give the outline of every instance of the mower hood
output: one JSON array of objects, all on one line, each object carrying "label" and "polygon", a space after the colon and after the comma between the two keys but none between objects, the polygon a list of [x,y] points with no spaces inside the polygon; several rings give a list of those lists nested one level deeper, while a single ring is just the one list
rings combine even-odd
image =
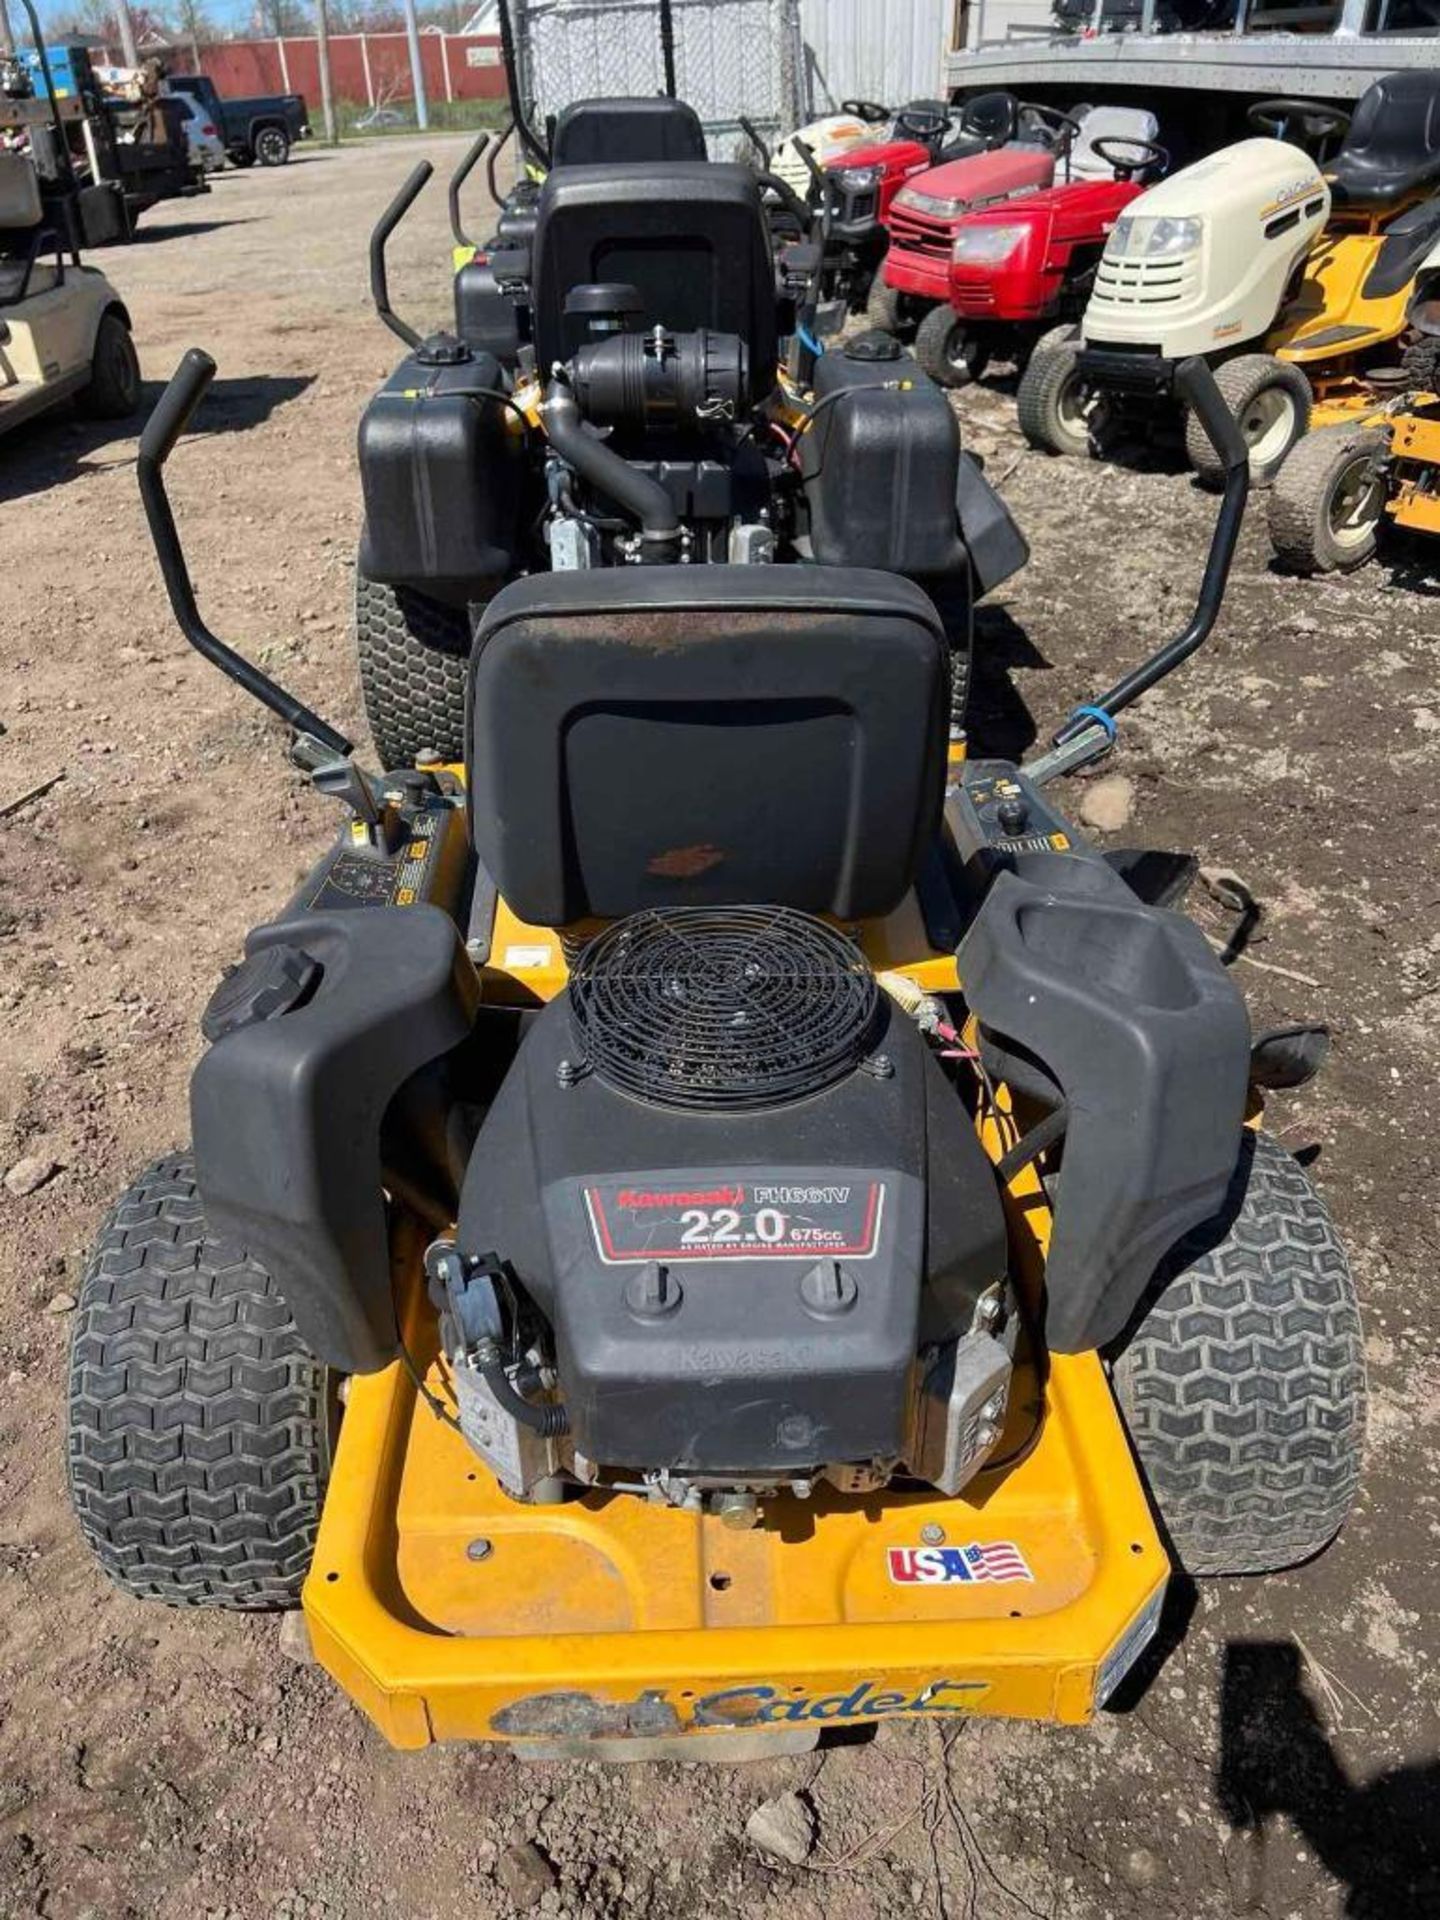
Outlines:
[{"label": "mower hood", "polygon": [[931,156],[930,149],[918,142],[909,140],[870,141],[849,147],[826,162],[829,170],[836,170],[877,166],[887,173],[907,173],[926,166]]},{"label": "mower hood", "polygon": [[[938,201],[957,201],[969,206],[1006,196],[1050,187],[1054,182],[1055,160],[1053,153],[1038,147],[1016,145],[947,162],[916,175],[907,184],[906,193]],[[847,164],[858,164],[852,155]]]}]

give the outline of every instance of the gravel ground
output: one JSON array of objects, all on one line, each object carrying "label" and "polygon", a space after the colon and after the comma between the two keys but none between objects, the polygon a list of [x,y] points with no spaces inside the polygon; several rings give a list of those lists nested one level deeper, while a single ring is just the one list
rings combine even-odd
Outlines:
[{"label": "gravel ground", "polygon": [[[0,1202],[0,1915],[274,1917],[574,1915],[994,1916],[1273,1916],[1440,1914],[1440,1826],[1433,1574],[1437,1537],[1436,1080],[1440,1062],[1440,885],[1435,864],[1440,726],[1433,549],[1400,550],[1348,580],[1310,585],[1274,575],[1253,513],[1215,642],[1127,722],[1115,768],[1133,783],[1127,840],[1188,849],[1243,876],[1264,908],[1239,974],[1258,1023],[1311,1015],[1331,1022],[1335,1054],[1317,1084],[1276,1104],[1272,1125],[1310,1160],[1351,1249],[1364,1299],[1373,1401],[1363,1499],[1342,1540],[1316,1562],[1285,1577],[1176,1590],[1161,1643],[1119,1710],[1086,1727],[886,1725],[875,1742],[745,1768],[522,1766],[497,1749],[393,1754],[315,1668],[286,1660],[276,1620],[174,1614],[128,1601],[96,1576],[64,1500],[60,1430],[67,1301],[101,1211],[132,1170],[182,1137],[199,1006],[247,927],[270,911],[331,831],[333,813],[290,775],[270,724],[186,648],[167,615],[135,494],[132,438],[56,417],[0,445],[0,545],[8,586],[0,628],[0,806],[58,774],[59,784],[0,823],[0,1170],[29,1155],[57,1169],[32,1193]],[[345,625],[358,496],[352,449],[359,409],[396,354],[365,302],[365,233],[417,149],[380,143],[218,181],[210,198],[148,215],[140,244],[103,259],[132,310],[150,399],[191,342],[220,361],[212,401],[172,464],[173,490],[207,616],[351,732],[362,726]],[[1059,466],[1021,448],[1003,374],[962,399],[962,419],[1031,539],[1034,562],[981,621],[980,745],[1015,752],[1184,618],[1215,506],[1159,455],[1146,468]],[[396,241],[391,285],[400,310],[436,322],[447,305],[443,194],[436,186]],[[744,1837],[756,1805],[790,1789],[804,1796],[817,1837],[806,1866],[766,1866]],[[1223,940],[1232,916],[1201,893],[1196,916]],[[428,148],[443,170],[464,143],[437,137]]]}]

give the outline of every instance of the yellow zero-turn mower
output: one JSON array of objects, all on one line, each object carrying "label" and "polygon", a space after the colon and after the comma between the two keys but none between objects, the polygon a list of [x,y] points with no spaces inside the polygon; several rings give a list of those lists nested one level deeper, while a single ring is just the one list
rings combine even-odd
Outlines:
[{"label": "yellow zero-turn mower", "polygon": [[197,612],[161,469],[215,368],[192,349],[145,429],[138,471],[176,615],[193,643],[292,727],[296,758],[348,813],[337,842],[210,998],[191,1094],[193,1145],[144,1171],[107,1218],[82,1284],[70,1366],[69,1481],[84,1537],[126,1591],[188,1605],[304,1608],[316,1655],[393,1743],[498,1738],[534,1754],[769,1754],[812,1743],[827,1725],[983,1713],[1081,1722],[1104,1702],[1153,1636],[1172,1569],[1261,1572],[1305,1559],[1341,1525],[1357,1481],[1363,1390],[1360,1325],[1345,1255],[1307,1173],[1260,1128],[1262,1089],[1308,1078],[1324,1045],[1315,1027],[1252,1036],[1242,999],[1197,926],[1167,905],[1191,864],[1165,855],[1101,856],[1055,808],[1048,783],[1105,750],[1119,711],[1199,645],[1215,620],[1249,485],[1243,447],[1203,363],[1181,366],[1180,387],[1226,448],[1228,482],[1196,612],[1183,632],[1072,722],[1028,769],[947,748],[949,647],[932,603],[913,583],[872,569],[678,566],[534,576],[489,604],[472,658],[465,761],[366,773],[339,734],[210,634]]},{"label": "yellow zero-turn mower", "polygon": [[93,418],[123,418],[135,412],[140,398],[140,373],[126,308],[105,275],[81,263],[80,246],[121,237],[126,229],[123,202],[112,186],[82,187],[76,179],[39,26],[29,0],[24,0],[54,118],[53,128],[34,127],[30,152],[0,152],[0,435],[71,398]]},{"label": "yellow zero-turn mower", "polygon": [[1277,557],[1292,571],[1307,574],[1358,568],[1375,554],[1385,522],[1416,532],[1440,536],[1440,243],[1439,239],[1417,273],[1407,316],[1412,331],[1398,368],[1374,369],[1339,388],[1314,408],[1311,432],[1293,449],[1276,479],[1269,501],[1269,531]]},{"label": "yellow zero-turn mower", "polygon": [[[1032,444],[1065,454],[1101,450],[1138,411],[1148,415],[1169,384],[1165,364],[1192,354],[1206,357],[1247,442],[1253,482],[1268,485],[1309,423],[1312,405],[1345,389],[1362,366],[1397,358],[1416,269],[1440,233],[1440,73],[1408,71],[1387,75],[1367,89],[1350,121],[1342,110],[1295,99],[1262,102],[1249,112],[1256,128],[1315,140],[1344,131],[1338,151],[1321,165],[1287,140],[1263,137],[1243,141],[1182,170],[1132,202],[1112,230],[1082,323],[1046,338],[1027,369],[1019,390],[1019,423]],[[1199,420],[1186,421],[1186,454],[1203,481],[1219,486],[1224,474]]]}]

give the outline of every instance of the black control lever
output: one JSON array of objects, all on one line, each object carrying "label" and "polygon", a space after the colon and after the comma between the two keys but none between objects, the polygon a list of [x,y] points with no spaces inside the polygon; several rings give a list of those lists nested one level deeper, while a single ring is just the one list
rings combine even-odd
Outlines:
[{"label": "black control lever", "polygon": [[511,137],[516,126],[513,118],[501,130],[498,138],[490,148],[486,164],[487,183],[493,203],[498,206],[503,202],[504,197],[498,185],[496,175],[496,166],[500,153]]},{"label": "black control lever", "polygon": [[1110,355],[1081,355],[1082,372],[1125,386],[1160,391],[1168,383],[1176,397],[1193,410],[1225,467],[1224,489],[1195,608],[1183,630],[1098,698],[1079,708],[1052,737],[1052,749],[1024,768],[1037,785],[1101,756],[1114,740],[1114,717],[1191,656],[1208,638],[1217,620],[1231,568],[1251,484],[1246,444],[1205,360],[1195,356],[1172,364],[1149,357]]},{"label": "black control lever", "polygon": [[171,605],[183,634],[198,652],[289,725],[297,734],[343,758],[351,753],[353,743],[215,635],[202,621],[163,480],[163,467],[214,376],[215,361],[199,348],[188,349],[144,426],[136,464],[142,502]]},{"label": "black control lever", "polygon": [[768,171],[771,167],[772,155],[769,147],[750,118],[744,114],[737,116],[739,125],[759,154],[763,168]]},{"label": "black control lever", "polygon": [[412,171],[377,223],[372,233],[369,248],[370,280],[372,299],[379,317],[412,350],[421,344],[422,336],[392,311],[389,299],[385,252],[390,235],[406,214],[433,174],[433,168],[428,161],[420,161]]},{"label": "black control lever", "polygon": [[448,207],[451,232],[457,246],[463,247],[475,245],[463,228],[460,216],[460,193],[471,172],[492,143],[495,137],[489,129],[481,133],[452,174],[448,189]]}]

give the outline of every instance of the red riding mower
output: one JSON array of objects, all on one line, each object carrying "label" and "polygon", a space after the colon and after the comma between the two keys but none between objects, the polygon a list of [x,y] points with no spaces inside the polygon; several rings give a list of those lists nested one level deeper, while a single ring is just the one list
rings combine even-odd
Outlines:
[{"label": "red riding mower", "polygon": [[[916,244],[919,222],[896,223],[886,272],[914,295],[923,282],[948,285],[947,302],[928,311],[914,335],[913,350],[919,365],[943,386],[960,387],[977,378],[993,355],[1023,363],[1051,328],[1077,320],[1084,309],[1111,227],[1124,208],[1169,167],[1169,153],[1153,139],[1154,116],[1134,110],[1102,108],[1088,114],[1063,184],[965,213],[949,225],[948,262],[937,250],[931,227],[922,247]],[[1103,130],[1114,122],[1131,123],[1124,132]]]},{"label": "red riding mower", "polygon": [[[569,159],[577,128],[611,152],[648,138],[662,154],[696,121],[682,102],[581,102],[559,118],[551,168],[529,212],[530,243],[494,251],[463,269],[456,294],[463,333],[423,336],[389,309],[385,241],[430,174],[418,166],[376,228],[370,257],[376,308],[410,350],[360,422],[359,460],[365,512],[356,576],[356,641],[367,716],[384,765],[410,765],[422,751],[463,758],[465,689],[475,614],[519,576],[658,566],[874,566],[918,580],[954,624],[965,656],[972,600],[1024,564],[1026,545],[960,437],[947,400],[891,338],[871,333],[818,356],[809,345],[810,293],[777,285],[774,242],[756,175],[739,165],[678,157],[579,165]],[[814,247],[799,279],[807,289],[820,255]]]},{"label": "red riding mower", "polygon": [[1263,1572],[1315,1554],[1342,1523],[1357,1481],[1363,1386],[1360,1327],[1346,1258],[1305,1170],[1258,1127],[1263,1089],[1308,1077],[1322,1036],[1292,1028],[1254,1040],[1235,982],[1173,900],[1187,862],[1101,855],[1058,813],[1045,783],[1106,749],[1117,711],[1199,645],[1213,624],[1248,491],[1244,445],[1204,366],[1182,368],[1187,401],[1212,423],[1230,475],[1198,608],[1183,633],[1063,730],[1061,744],[1027,769],[947,754],[951,648],[931,600],[911,582],[867,567],[676,565],[534,574],[504,587],[479,616],[460,759],[364,772],[344,738],[211,634],[199,617],[160,470],[215,369],[192,349],[144,429],[137,471],[173,606],[190,642],[296,730],[296,757],[347,812],[338,840],[210,998],[190,1097],[194,1147],[153,1164],[116,1203],[79,1287],[69,1383],[69,1483],[82,1531],[104,1570],[132,1596],[253,1610],[303,1604],[316,1656],[392,1742],[509,1740],[531,1755],[755,1757],[814,1745],[825,1726],[983,1713],[1084,1721],[1106,1701],[1155,1633],[1170,1570]]},{"label": "red riding mower", "polygon": [[[983,175],[973,164],[963,169],[941,166],[911,182],[891,207],[890,246],[882,272],[893,329],[914,335],[917,357],[942,384],[961,387],[979,375],[994,349],[1028,351],[1037,336],[1074,302],[1080,310],[1114,214],[1141,189],[1139,175],[1163,170],[1169,156],[1155,144],[1155,116],[1141,109],[1084,108],[1074,117],[1052,117],[1050,150],[1025,173]],[[1055,186],[1056,160],[1063,164],[1063,182]]]},{"label": "red riding mower", "polygon": [[[1011,93],[991,91],[956,109],[937,102],[914,102],[896,111],[872,141],[852,146],[822,166],[802,134],[793,135],[771,156],[758,132],[743,116],[741,122],[765,168],[763,177],[806,198],[814,213],[824,256],[823,285],[825,297],[843,300],[851,311],[865,310],[887,243],[885,224],[894,197],[910,178],[944,161],[966,159],[1009,146],[1019,140],[1031,145],[1040,137],[1037,124]],[[865,113],[877,112],[872,103],[856,102]]]}]

